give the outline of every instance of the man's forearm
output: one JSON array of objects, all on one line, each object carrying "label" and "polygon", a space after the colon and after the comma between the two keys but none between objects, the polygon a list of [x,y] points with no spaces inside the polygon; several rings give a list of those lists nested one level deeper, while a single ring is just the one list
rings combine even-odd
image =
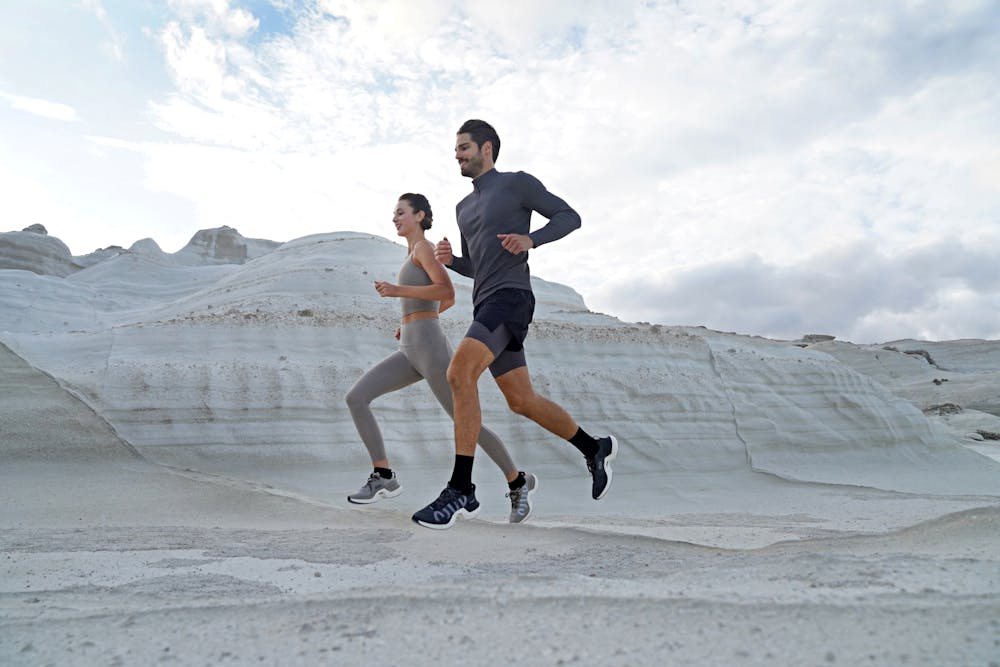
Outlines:
[{"label": "man's forearm", "polygon": [[519,176],[518,184],[523,203],[528,208],[537,212],[549,220],[543,227],[529,234],[535,247],[560,239],[577,229],[581,226],[581,217],[566,201],[548,191],[540,181],[531,175],[521,172]]},{"label": "man's forearm", "polygon": [[535,247],[560,239],[579,228],[581,224],[581,219],[574,209],[567,207],[556,212],[545,226],[529,234]]}]

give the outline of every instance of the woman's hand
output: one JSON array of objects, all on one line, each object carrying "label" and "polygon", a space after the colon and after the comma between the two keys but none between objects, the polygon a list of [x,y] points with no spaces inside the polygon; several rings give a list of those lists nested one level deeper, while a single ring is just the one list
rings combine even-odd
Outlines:
[{"label": "woman's hand", "polygon": [[400,296],[400,291],[399,286],[388,282],[378,281],[374,281],[375,288],[381,297],[395,297]]}]

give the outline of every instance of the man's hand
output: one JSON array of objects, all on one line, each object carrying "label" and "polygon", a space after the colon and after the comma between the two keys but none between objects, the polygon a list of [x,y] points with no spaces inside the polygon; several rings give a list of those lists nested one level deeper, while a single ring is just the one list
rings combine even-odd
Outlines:
[{"label": "man's hand", "polygon": [[438,242],[435,248],[435,259],[445,266],[450,266],[453,260],[453,256],[451,244],[445,236],[441,241]]},{"label": "man's hand", "polygon": [[396,285],[388,282],[378,281],[374,281],[375,288],[381,297],[392,297],[399,296],[399,287]]},{"label": "man's hand", "polygon": [[497,236],[501,241],[502,247],[512,254],[516,255],[534,248],[534,242],[528,235],[516,234],[498,234]]}]

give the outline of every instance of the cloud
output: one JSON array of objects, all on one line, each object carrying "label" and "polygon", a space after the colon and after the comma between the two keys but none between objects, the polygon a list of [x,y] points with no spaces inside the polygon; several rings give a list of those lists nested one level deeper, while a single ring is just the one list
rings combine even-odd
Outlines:
[{"label": "cloud", "polygon": [[76,122],[80,120],[75,109],[69,105],[42,99],[0,92],[0,98],[6,100],[11,108],[26,112],[43,118],[65,122]]},{"label": "cloud", "polygon": [[955,240],[945,240],[894,255],[865,242],[848,244],[781,266],[752,254],[722,262],[714,262],[676,272],[666,281],[653,281],[638,278],[606,288],[603,296],[636,319],[730,330],[734,321],[743,325],[740,331],[793,340],[810,333],[831,334],[863,344],[907,337],[942,339],[960,337],[971,327],[988,337],[1000,337],[1000,309],[990,307],[1000,302],[1000,248],[971,247]]},{"label": "cloud", "polygon": [[185,21],[194,22],[201,22],[205,29],[210,33],[237,39],[249,36],[259,25],[259,21],[250,11],[234,6],[230,0],[168,0],[168,7]]},{"label": "cloud", "polygon": [[125,61],[125,36],[119,31],[115,27],[102,3],[102,0],[81,0],[82,6],[88,10],[92,11],[105,30],[108,36],[108,40],[102,43],[106,52],[119,62]]}]

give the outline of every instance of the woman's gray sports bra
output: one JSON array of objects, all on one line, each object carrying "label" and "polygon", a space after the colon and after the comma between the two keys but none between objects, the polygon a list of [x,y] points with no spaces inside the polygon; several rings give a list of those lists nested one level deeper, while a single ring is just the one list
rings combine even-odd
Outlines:
[{"label": "woman's gray sports bra", "polygon": [[[412,261],[413,257],[412,253],[407,257],[399,271],[397,280],[399,285],[414,286],[428,286],[434,283],[424,270],[419,267]],[[422,299],[403,297],[400,301],[403,316],[422,311],[438,311],[440,305],[439,301],[426,300]]]}]

